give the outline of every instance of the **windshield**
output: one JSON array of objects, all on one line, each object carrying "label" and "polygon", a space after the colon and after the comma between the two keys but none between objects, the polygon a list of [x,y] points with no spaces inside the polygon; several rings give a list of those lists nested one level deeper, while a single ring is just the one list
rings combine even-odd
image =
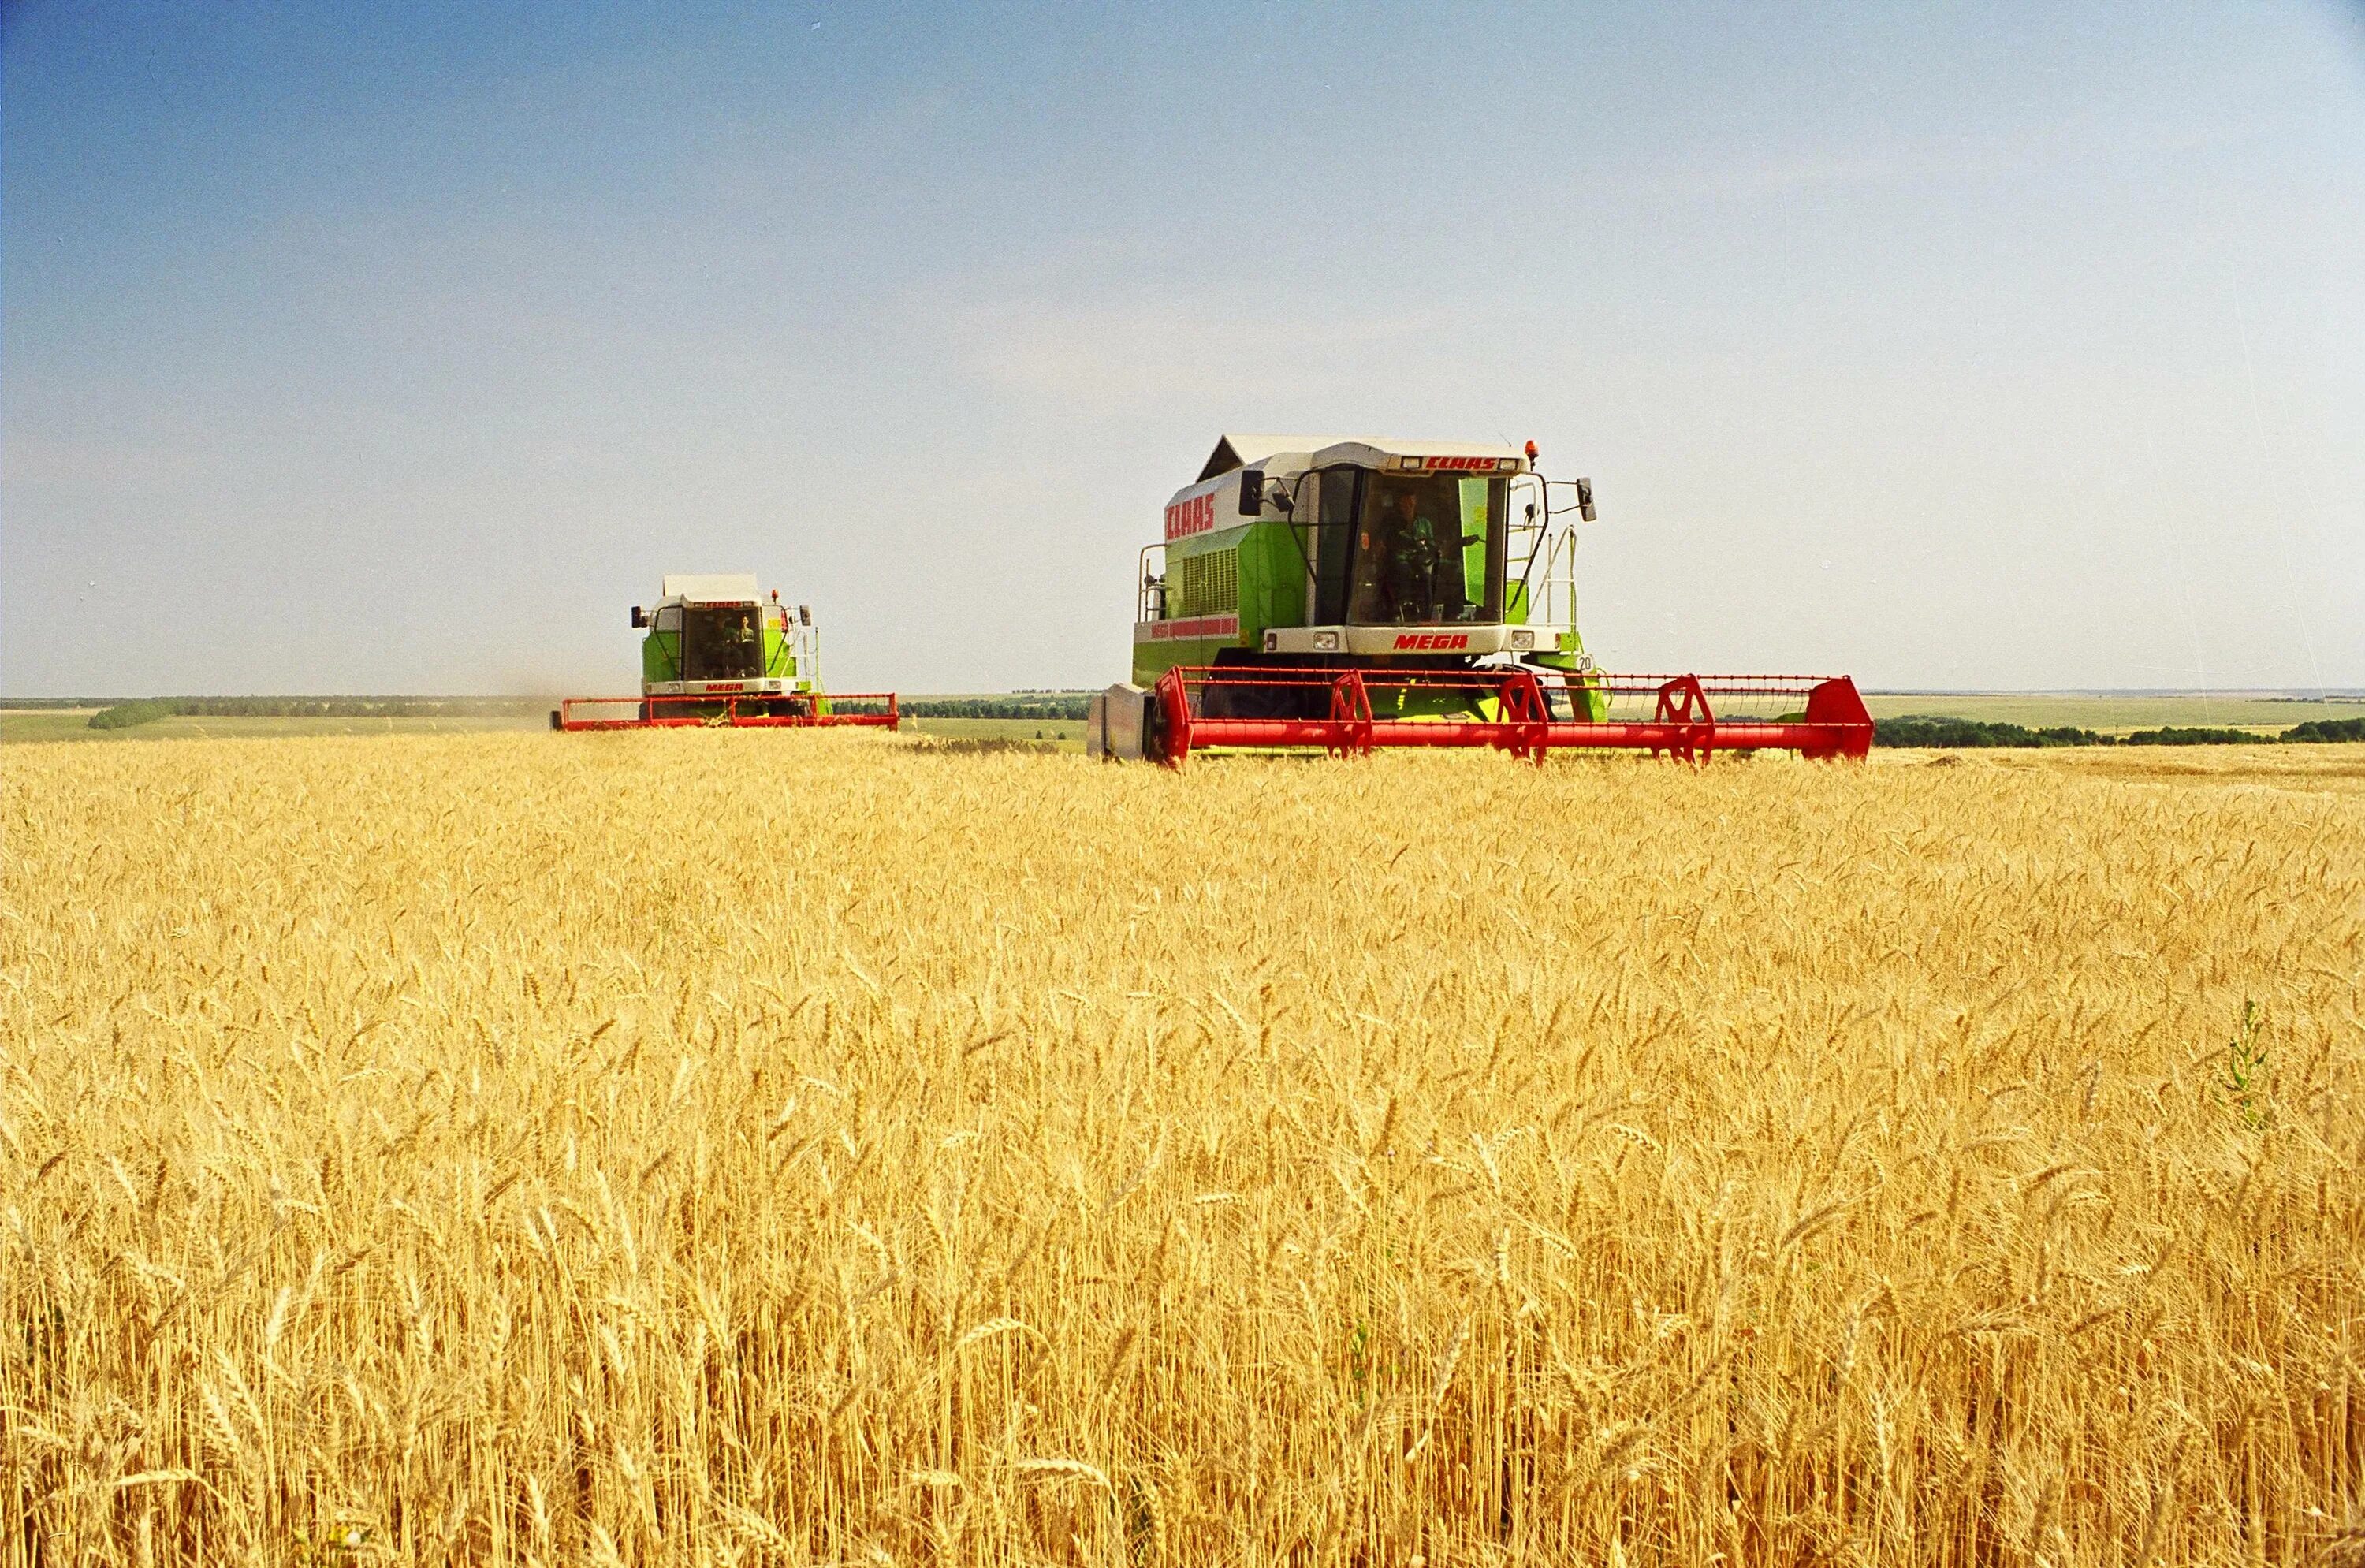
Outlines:
[{"label": "windshield", "polygon": [[1500,620],[1505,482],[1499,478],[1447,475],[1397,476],[1374,473],[1366,476],[1353,552],[1348,620],[1356,623],[1431,623]]},{"label": "windshield", "polygon": [[693,681],[751,679],[763,675],[759,606],[687,607],[683,616],[681,678]]}]

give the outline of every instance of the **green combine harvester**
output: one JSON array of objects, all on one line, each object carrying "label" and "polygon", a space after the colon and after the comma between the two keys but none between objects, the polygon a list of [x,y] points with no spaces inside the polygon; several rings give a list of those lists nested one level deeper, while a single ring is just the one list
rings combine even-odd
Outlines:
[{"label": "green combine harvester", "polygon": [[777,590],[761,596],[754,575],[667,575],[654,608],[633,607],[631,624],[646,632],[642,649],[643,676],[639,698],[566,698],[551,715],[552,728],[567,731],[702,726],[764,727],[869,726],[897,729],[900,718],[895,693],[824,694],[820,677],[818,635],[808,606],[784,606]]},{"label": "green combine harvester", "polygon": [[1381,746],[1495,746],[1541,762],[1552,749],[1618,747],[1701,760],[1718,750],[1794,749],[1814,757],[1866,756],[1872,720],[1847,677],[1612,676],[1596,667],[1575,626],[1575,522],[1596,517],[1589,480],[1547,481],[1536,467],[1537,448],[1363,437],[1225,434],[1195,479],[1165,506],[1162,539],[1141,551],[1131,679],[1092,699],[1087,747],[1098,756],[1181,762],[1203,748],[1306,749],[1360,756]]}]

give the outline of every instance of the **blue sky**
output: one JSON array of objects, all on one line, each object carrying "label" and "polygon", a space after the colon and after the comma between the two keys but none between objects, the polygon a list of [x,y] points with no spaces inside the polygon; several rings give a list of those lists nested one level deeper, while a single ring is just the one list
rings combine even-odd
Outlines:
[{"label": "blue sky", "polygon": [[1356,6],[1287,1],[1142,7],[127,6],[21,0],[0,21],[0,689],[12,693],[622,690],[637,668],[625,613],[668,570],[751,570],[816,609],[834,684],[929,690],[1097,685],[1125,674],[1135,554],[1222,429],[1312,429],[1540,442],[1553,473],[1591,475],[1602,504],[1580,554],[1586,635],[1612,667],[1848,670],[1880,687],[2365,686],[2365,20],[2348,6]]}]

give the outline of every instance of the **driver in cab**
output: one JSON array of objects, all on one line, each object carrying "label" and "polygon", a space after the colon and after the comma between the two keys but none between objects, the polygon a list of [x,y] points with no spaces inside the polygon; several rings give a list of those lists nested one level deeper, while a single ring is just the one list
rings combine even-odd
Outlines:
[{"label": "driver in cab", "polygon": [[1424,536],[1433,539],[1434,528],[1420,515],[1418,493],[1412,487],[1392,487],[1370,511],[1356,538],[1354,584],[1349,619],[1359,623],[1384,623],[1419,615],[1433,572],[1420,543]]},{"label": "driver in cab", "polygon": [[1351,619],[1365,623],[1423,619],[1430,611],[1438,557],[1436,524],[1421,511],[1418,489],[1409,485],[1398,487],[1373,512],[1357,539],[1355,585]]}]

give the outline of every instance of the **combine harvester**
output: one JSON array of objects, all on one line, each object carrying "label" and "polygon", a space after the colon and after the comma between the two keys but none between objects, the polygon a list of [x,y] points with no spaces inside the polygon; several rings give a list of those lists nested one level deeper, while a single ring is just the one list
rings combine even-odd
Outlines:
[{"label": "combine harvester", "polygon": [[1177,766],[1205,748],[1325,749],[1337,756],[1366,755],[1380,746],[1492,746],[1540,763],[1557,748],[1630,748],[1702,762],[1716,752],[1790,749],[1813,758],[1864,757],[1872,745],[1872,718],[1848,677],[1618,676],[1596,668],[1575,627],[1575,519],[1595,517],[1589,480],[1547,481],[1534,466],[1538,449],[1351,437],[1225,435],[1197,478],[1165,507],[1163,540],[1142,551],[1131,681],[1092,699],[1087,749],[1105,758],[1148,758]]},{"label": "combine harvester", "polygon": [[648,632],[643,645],[643,680],[639,698],[566,698],[550,716],[553,729],[573,731],[701,726],[766,727],[866,726],[896,729],[900,719],[895,693],[825,694],[820,683],[818,641],[808,606],[783,606],[777,591],[760,597],[754,575],[666,575],[655,609],[633,606],[631,624]]}]

